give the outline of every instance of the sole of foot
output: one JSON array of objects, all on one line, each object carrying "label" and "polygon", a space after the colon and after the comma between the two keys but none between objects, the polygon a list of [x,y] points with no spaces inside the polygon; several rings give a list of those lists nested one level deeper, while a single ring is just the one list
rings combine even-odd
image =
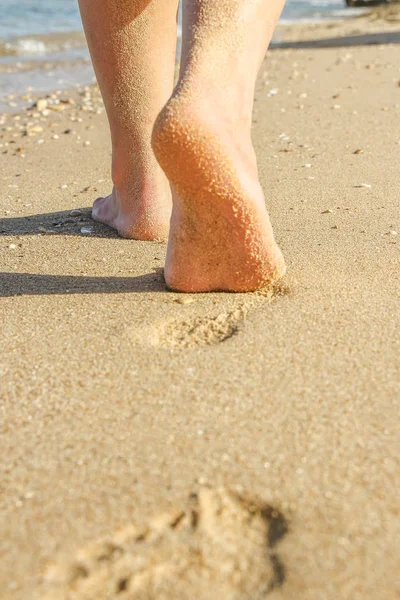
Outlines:
[{"label": "sole of foot", "polygon": [[[168,189],[160,193],[159,191],[151,193],[147,192],[145,200],[131,202],[122,196],[114,185],[112,193],[106,197],[95,200],[92,210],[92,218],[115,229],[121,237],[131,239],[147,241],[164,241],[168,238],[171,207],[170,190]],[[137,198],[137,192],[130,194],[125,194],[127,198]],[[162,203],[161,194],[165,198]]]},{"label": "sole of foot", "polygon": [[229,124],[224,123],[223,119],[211,119],[209,107],[202,107],[186,97],[181,98],[178,94],[170,100],[157,119],[153,130],[152,145],[157,159],[172,185],[173,195],[173,205],[165,271],[165,280],[170,289],[183,292],[209,292],[213,291],[244,292],[254,291],[274,282],[285,274],[285,264],[282,254],[275,241],[262,190],[258,179],[256,161],[249,133],[240,134]]}]

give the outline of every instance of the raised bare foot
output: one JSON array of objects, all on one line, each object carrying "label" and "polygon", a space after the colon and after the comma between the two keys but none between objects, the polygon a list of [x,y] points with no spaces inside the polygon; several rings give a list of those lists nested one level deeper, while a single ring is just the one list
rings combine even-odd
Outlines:
[{"label": "raised bare foot", "polygon": [[134,183],[130,186],[124,186],[124,191],[120,192],[114,184],[112,194],[103,198],[98,198],[94,203],[92,211],[92,218],[117,230],[121,237],[142,240],[166,240],[168,236],[171,210],[171,193],[169,184],[166,179],[161,184],[155,185],[141,186]]},{"label": "raised bare foot", "polygon": [[195,98],[189,91],[178,91],[158,117],[153,132],[153,147],[156,157],[173,186],[173,207],[165,271],[166,284],[172,289],[185,292],[224,291],[246,292],[258,289],[280,278],[286,272],[282,254],[275,241],[258,176],[256,160],[248,126],[226,118],[222,111],[215,110],[215,104],[211,101]]}]

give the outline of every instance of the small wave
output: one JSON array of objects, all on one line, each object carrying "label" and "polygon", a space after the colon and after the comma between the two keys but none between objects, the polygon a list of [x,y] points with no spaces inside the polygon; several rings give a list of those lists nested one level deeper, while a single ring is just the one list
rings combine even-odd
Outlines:
[{"label": "small wave", "polygon": [[341,7],[346,8],[344,4],[343,0],[308,0],[307,4],[312,7],[316,7],[325,9],[329,11],[338,7]]},{"label": "small wave", "polygon": [[4,40],[0,40],[0,56],[42,56],[46,54],[85,47],[85,40],[82,32],[70,32],[55,34],[35,35]]},{"label": "small wave", "polygon": [[355,7],[353,8],[346,8],[334,10],[332,11],[332,15],[336,18],[344,18],[357,17],[363,14],[364,14],[370,13],[371,9],[366,7]]},{"label": "small wave", "polygon": [[[22,39],[15,42],[7,42],[2,44],[5,55],[42,55],[46,53],[46,47],[45,43],[39,40],[32,39],[26,38],[28,39]],[[0,53],[1,51],[1,45],[0,47]]]}]

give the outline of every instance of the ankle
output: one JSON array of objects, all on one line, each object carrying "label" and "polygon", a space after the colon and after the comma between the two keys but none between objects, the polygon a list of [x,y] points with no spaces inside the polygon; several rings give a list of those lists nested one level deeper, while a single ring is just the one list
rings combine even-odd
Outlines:
[{"label": "ankle", "polygon": [[155,190],[165,186],[166,182],[165,177],[158,164],[152,150],[143,153],[137,149],[131,153],[125,154],[113,154],[112,163],[112,182],[121,194],[127,193],[132,194],[132,190],[135,190],[137,194],[142,195],[147,189]]},{"label": "ankle", "polygon": [[251,136],[251,125],[246,118],[232,118],[227,109],[221,110],[213,105],[212,99],[202,97],[194,92],[190,92],[179,88],[160,113],[153,128],[152,144],[153,150],[158,162],[164,170],[171,168],[171,163],[175,164],[174,170],[187,169],[188,160],[194,151],[198,152],[200,146],[210,147],[210,141],[216,147],[229,149],[230,155],[254,178],[258,179],[257,163]]},{"label": "ankle", "polygon": [[206,53],[194,59],[190,57],[182,64],[178,86],[174,94],[192,97],[196,102],[203,102],[208,103],[210,111],[223,115],[226,119],[230,118],[234,122],[242,122],[251,123],[252,112],[254,100],[254,90],[258,69],[251,57],[246,58],[242,55],[239,59],[231,57],[229,61],[225,51],[223,62],[218,61],[215,56],[210,56]]},{"label": "ankle", "polygon": [[[209,131],[218,131],[218,136],[222,135],[231,140],[243,140],[247,139],[251,144],[252,100],[250,104],[242,98],[234,103],[228,94],[221,94],[220,89],[210,86],[205,86],[203,81],[182,80],[178,85],[173,95],[164,107],[157,118],[153,129],[152,146],[154,151],[154,142],[163,131],[173,130],[181,131],[184,126],[204,128],[204,132]],[[203,94],[206,88],[208,94]]]}]

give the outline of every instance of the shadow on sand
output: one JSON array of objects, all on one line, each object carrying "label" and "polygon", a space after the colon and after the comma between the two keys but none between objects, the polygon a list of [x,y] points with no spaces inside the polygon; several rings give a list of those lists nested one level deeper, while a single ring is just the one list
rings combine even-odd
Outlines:
[{"label": "shadow on sand", "polygon": [[400,31],[394,32],[371,33],[340,37],[328,38],[313,40],[308,40],[289,42],[291,41],[281,42],[277,41],[270,44],[270,49],[284,49],[291,48],[295,49],[330,48],[346,47],[372,45],[385,44],[396,44],[400,43]]},{"label": "shadow on sand", "polygon": [[120,238],[115,230],[110,227],[94,221],[91,217],[91,208],[78,209],[80,214],[71,217],[71,210],[57,212],[40,214],[21,217],[7,218],[0,219],[0,236],[20,235],[64,235],[88,237],[88,233],[82,233],[80,229],[91,227],[90,237],[95,237]]},{"label": "shadow on sand", "polygon": [[167,288],[163,278],[162,269],[157,269],[157,272],[131,277],[105,277],[67,276],[20,273],[0,273],[0,297],[11,297],[29,295],[67,295],[80,294],[145,293],[168,292]]}]

